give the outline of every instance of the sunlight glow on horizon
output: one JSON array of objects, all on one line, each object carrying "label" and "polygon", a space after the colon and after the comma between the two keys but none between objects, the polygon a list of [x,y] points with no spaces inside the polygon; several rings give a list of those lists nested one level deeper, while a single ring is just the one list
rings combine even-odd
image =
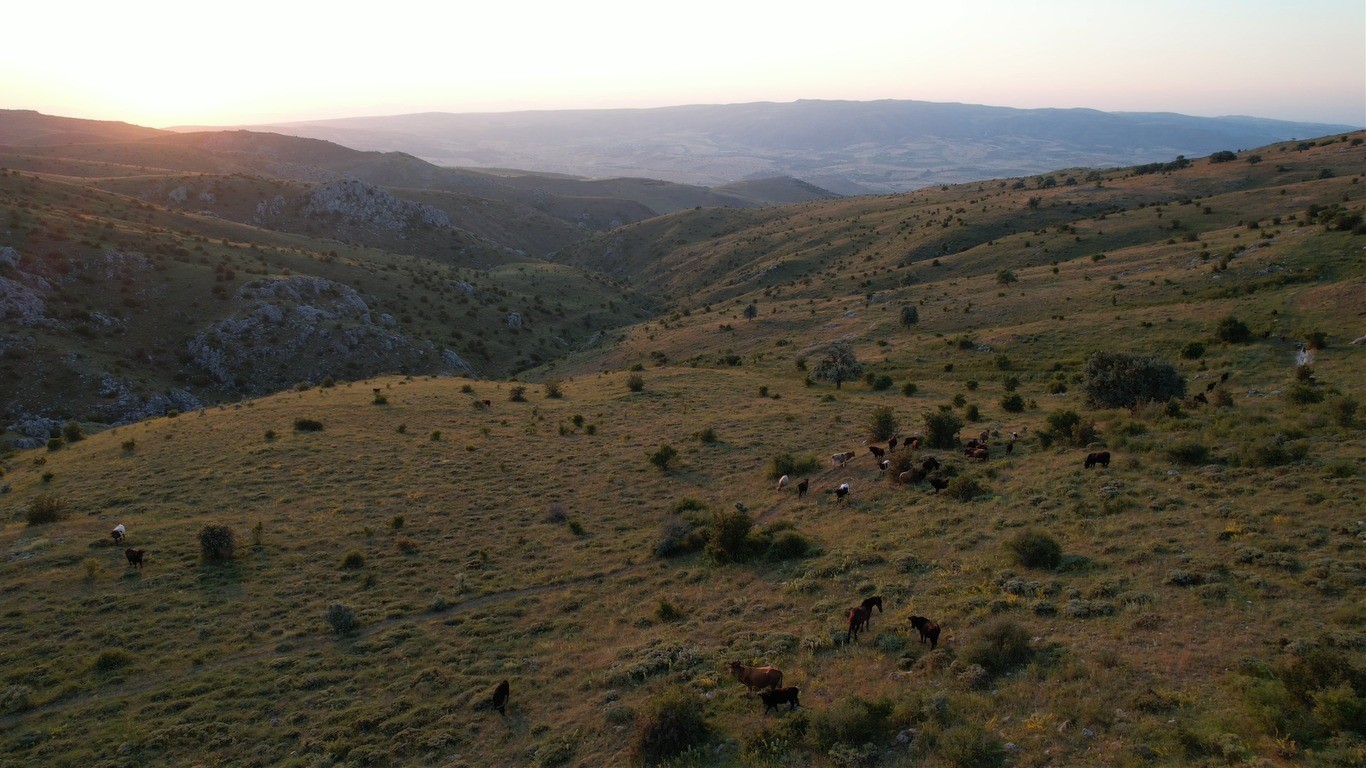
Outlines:
[{"label": "sunlight glow on horizon", "polygon": [[1249,0],[1236,4],[1206,0],[1095,3],[1082,0],[1045,0],[1029,5],[1001,0],[970,0],[949,5],[914,2],[852,2],[843,5],[697,0],[685,6],[658,8],[614,0],[490,7],[440,6],[394,0],[377,11],[254,0],[212,6],[145,0],[116,5],[72,0],[6,10],[12,36],[0,50],[0,107],[161,127],[181,125],[243,125],[413,113],[629,108],[764,101],[908,99],[1028,108],[1082,108],[1130,112],[1162,111],[1204,116],[1237,115],[1366,126],[1366,6],[1358,0]]}]

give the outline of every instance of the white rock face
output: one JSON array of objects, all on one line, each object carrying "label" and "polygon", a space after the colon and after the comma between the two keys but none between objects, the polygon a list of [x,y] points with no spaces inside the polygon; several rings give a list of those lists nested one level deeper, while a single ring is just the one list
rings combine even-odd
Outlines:
[{"label": "white rock face", "polygon": [[319,185],[313,190],[301,212],[305,217],[338,217],[369,228],[400,232],[412,226],[430,226],[448,229],[451,225],[449,216],[443,211],[421,204],[397,198],[381,188],[355,180],[338,180]]}]

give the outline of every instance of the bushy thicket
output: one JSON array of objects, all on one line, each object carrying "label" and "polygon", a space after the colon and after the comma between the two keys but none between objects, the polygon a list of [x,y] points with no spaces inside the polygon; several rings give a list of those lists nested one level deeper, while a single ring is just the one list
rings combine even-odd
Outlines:
[{"label": "bushy thicket", "polygon": [[893,409],[887,406],[875,408],[869,418],[868,427],[870,439],[879,442],[886,441],[897,435],[900,429],[900,423]]},{"label": "bushy thicket", "polygon": [[1144,402],[1165,402],[1171,399],[1185,397],[1186,385],[1175,366],[1157,359],[1116,352],[1099,352],[1091,354],[1085,361],[1083,373],[1084,389],[1093,405],[1104,408],[1132,408]]},{"label": "bushy thicket", "polygon": [[65,499],[59,496],[45,494],[38,496],[31,500],[25,511],[25,517],[28,525],[35,525],[55,522],[67,516],[67,503]]},{"label": "bushy thicket", "polygon": [[1034,530],[1020,532],[1006,543],[1007,548],[1013,555],[1017,563],[1025,567],[1045,569],[1056,569],[1062,561],[1062,548],[1053,538],[1042,532]]},{"label": "bushy thicket", "polygon": [[211,562],[230,560],[234,555],[236,543],[234,531],[226,525],[208,524],[202,528],[199,537],[201,548],[201,554],[204,560]]},{"label": "bushy thicket", "polygon": [[924,414],[924,431],[923,435],[926,447],[941,449],[956,449],[957,434],[965,424],[954,412],[941,410]]},{"label": "bushy thicket", "polygon": [[789,453],[781,453],[772,458],[769,470],[769,479],[775,481],[785,475],[794,478],[803,475],[809,475],[819,470],[822,466],[820,460],[810,455],[794,456]]},{"label": "bushy thicket", "polygon": [[710,730],[699,698],[680,687],[669,687],[653,698],[637,718],[635,740],[633,748],[637,758],[646,764],[655,765],[706,741]]},{"label": "bushy thicket", "polygon": [[1033,654],[1029,632],[1019,624],[1007,619],[997,621],[982,628],[964,651],[963,656],[970,663],[979,665],[991,675],[995,676],[1029,661]]}]

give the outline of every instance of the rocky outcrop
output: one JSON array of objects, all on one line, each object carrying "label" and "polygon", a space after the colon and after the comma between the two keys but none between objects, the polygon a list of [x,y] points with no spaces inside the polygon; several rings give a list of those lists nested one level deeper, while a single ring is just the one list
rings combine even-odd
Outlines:
[{"label": "rocky outcrop", "polygon": [[301,209],[302,215],[309,218],[341,219],[347,223],[371,229],[401,232],[411,227],[423,226],[449,228],[451,223],[448,215],[443,211],[411,201],[399,199],[381,188],[355,180],[337,180],[316,186]]},{"label": "rocky outcrop", "polygon": [[430,342],[413,340],[402,333],[393,317],[373,310],[365,298],[348,286],[317,277],[296,277],[281,279],[262,279],[244,285],[235,295],[244,308],[197,334],[187,345],[194,364],[204,370],[220,387],[245,394],[261,394],[286,388],[299,381],[318,381],[326,377],[355,378],[386,372],[423,373],[457,372],[471,373],[473,369],[450,350],[439,351]]},{"label": "rocky outcrop", "polygon": [[0,320],[6,320],[26,327],[53,324],[52,320],[47,317],[44,296],[52,291],[52,285],[45,277],[26,268],[20,255],[13,247],[0,247]]}]

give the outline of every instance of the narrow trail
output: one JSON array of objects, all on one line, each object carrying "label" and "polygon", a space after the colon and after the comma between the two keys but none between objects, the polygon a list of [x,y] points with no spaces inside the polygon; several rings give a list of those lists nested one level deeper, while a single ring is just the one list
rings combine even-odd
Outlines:
[{"label": "narrow trail", "polygon": [[[129,697],[155,690],[171,678],[182,680],[200,677],[267,658],[307,653],[339,642],[333,635],[319,634],[307,637],[280,639],[261,644],[255,649],[237,653],[208,663],[176,669],[162,667],[155,677],[139,675],[136,681],[62,698],[19,713],[0,716],[0,731],[8,731],[30,719],[119,698]],[[388,618],[362,627],[346,638],[346,644],[361,641],[403,624],[433,624],[442,622],[455,614],[472,611],[491,604],[580,587],[657,566],[662,561],[653,557],[646,560],[561,581],[491,592],[451,604],[441,610]],[[766,522],[787,505],[788,499],[796,499],[794,489],[785,491],[755,519],[756,525]],[[833,466],[821,474],[812,477],[812,485],[829,482],[831,477],[850,468],[846,466]],[[812,487],[807,494],[816,493]]]}]

